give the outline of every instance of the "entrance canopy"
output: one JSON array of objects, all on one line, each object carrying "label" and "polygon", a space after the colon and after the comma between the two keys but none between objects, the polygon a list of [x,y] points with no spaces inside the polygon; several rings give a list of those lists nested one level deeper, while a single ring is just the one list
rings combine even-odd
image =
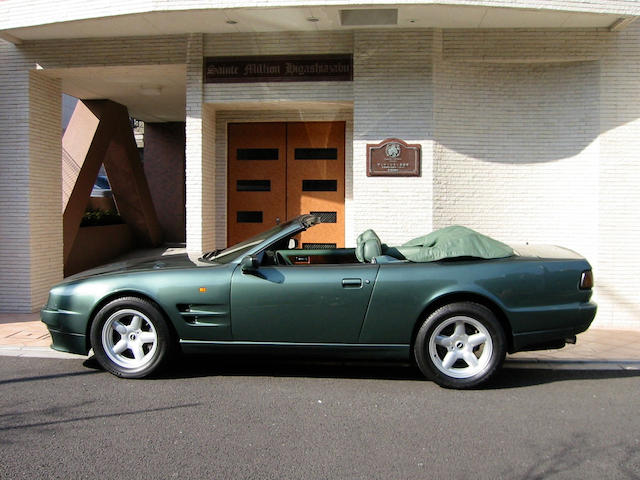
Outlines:
[{"label": "entrance canopy", "polygon": [[6,0],[0,3],[0,38],[16,43],[31,40],[184,34],[193,32],[210,33],[338,30],[365,28],[598,28],[621,29],[640,15],[640,8],[636,2],[625,0],[592,1],[532,0],[517,2],[498,0],[470,1],[435,0],[424,2],[405,1],[393,3],[378,0],[356,1],[339,1],[325,0],[324,5],[312,0],[282,0],[269,2],[269,7],[263,7],[265,2],[232,0],[216,3],[226,8],[194,8],[197,2],[179,0],[171,2],[150,0],[130,2],[120,1],[111,2],[62,0],[57,2],[42,0],[27,2],[20,0]]},{"label": "entrance canopy", "polygon": [[184,121],[185,109],[186,66],[182,64],[161,64],[157,65],[101,66],[66,68],[50,68],[41,70],[43,75],[60,79],[63,92],[74,97],[87,100],[98,99],[109,99],[127,107],[131,116],[146,122],[161,122]]}]

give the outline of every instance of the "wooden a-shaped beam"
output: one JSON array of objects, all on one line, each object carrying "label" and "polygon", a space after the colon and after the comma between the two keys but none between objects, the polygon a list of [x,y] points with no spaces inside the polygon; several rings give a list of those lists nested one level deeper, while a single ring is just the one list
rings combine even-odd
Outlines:
[{"label": "wooden a-shaped beam", "polygon": [[101,164],[104,164],[118,210],[122,218],[129,226],[139,244],[146,246],[158,246],[162,241],[162,235],[147,183],[137,150],[126,107],[108,100],[91,100],[78,102],[62,140],[63,150],[63,213],[64,259],[66,263],[77,233]]}]

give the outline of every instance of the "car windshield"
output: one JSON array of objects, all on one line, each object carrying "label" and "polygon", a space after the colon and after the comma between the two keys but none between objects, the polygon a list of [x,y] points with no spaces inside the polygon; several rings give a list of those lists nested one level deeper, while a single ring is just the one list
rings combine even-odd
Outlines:
[{"label": "car windshield", "polygon": [[214,263],[229,263],[241,257],[257,245],[263,242],[267,239],[284,231],[299,220],[293,219],[277,226],[241,242],[221,250],[215,250],[204,254],[201,259],[202,260]]}]

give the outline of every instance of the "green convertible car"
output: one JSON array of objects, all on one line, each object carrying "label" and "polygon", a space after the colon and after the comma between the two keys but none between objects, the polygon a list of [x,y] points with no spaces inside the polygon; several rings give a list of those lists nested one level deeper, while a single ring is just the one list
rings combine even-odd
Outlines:
[{"label": "green convertible car", "polygon": [[507,352],[560,347],[575,340],[575,335],[589,328],[597,308],[591,301],[593,279],[589,262],[570,250],[552,246],[509,246],[462,227],[449,227],[399,246],[386,246],[371,229],[358,237],[356,248],[316,250],[298,248],[296,235],[320,222],[317,216],[303,215],[239,244],[192,259],[187,254],[113,264],[76,275],[53,287],[41,315],[51,334],[54,349],[85,355],[92,348],[96,359],[107,370],[120,377],[141,378],[158,371],[177,351],[194,352],[229,350],[255,353],[273,351],[295,354],[319,354],[342,358],[366,357],[415,361],[425,376],[448,388],[470,388],[487,381],[499,368]]}]

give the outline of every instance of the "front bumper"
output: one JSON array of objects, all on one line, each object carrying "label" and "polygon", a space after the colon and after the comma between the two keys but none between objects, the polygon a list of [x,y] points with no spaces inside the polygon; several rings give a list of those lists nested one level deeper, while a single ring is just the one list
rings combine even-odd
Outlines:
[{"label": "front bumper", "polygon": [[53,341],[51,347],[56,350],[71,353],[86,355],[88,351],[86,334],[85,330],[82,326],[83,321],[81,317],[78,313],[45,307],[41,311],[41,320],[47,327],[51,335]]},{"label": "front bumper", "polygon": [[87,344],[85,335],[62,332],[48,327],[52,340],[51,348],[59,351],[77,354],[86,355],[88,351],[87,352],[86,344]]}]

